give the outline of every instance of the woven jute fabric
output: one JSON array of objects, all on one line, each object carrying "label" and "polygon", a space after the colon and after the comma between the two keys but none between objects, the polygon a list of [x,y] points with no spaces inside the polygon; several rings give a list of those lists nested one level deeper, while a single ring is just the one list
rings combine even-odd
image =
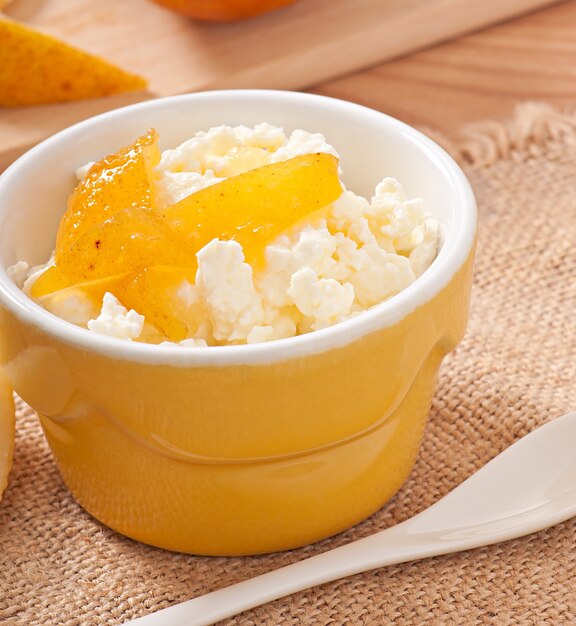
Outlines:
[{"label": "woven jute fabric", "polygon": [[[491,123],[472,129],[449,148],[462,160],[479,200],[480,222],[471,316],[467,334],[461,345],[445,360],[418,461],[406,484],[390,503],[357,527],[312,546],[283,553],[241,558],[210,558],[171,553],[133,542],[100,525],[79,507],[63,485],[32,410],[19,403],[14,467],[0,511],[0,622],[1,626],[66,625],[117,625],[134,618],[360,538],[404,520],[435,502],[502,450],[539,425],[576,408],[576,115],[557,113],[542,106],[526,105],[507,124]],[[230,625],[363,624],[496,624],[549,625],[576,624],[576,519],[537,534],[468,552],[389,567],[351,577],[284,598],[221,622]]]}]

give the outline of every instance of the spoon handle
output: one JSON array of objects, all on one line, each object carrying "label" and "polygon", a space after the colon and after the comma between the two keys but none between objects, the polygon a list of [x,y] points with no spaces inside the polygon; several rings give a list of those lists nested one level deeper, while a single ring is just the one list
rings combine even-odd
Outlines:
[{"label": "spoon handle", "polygon": [[576,515],[576,456],[573,451],[576,438],[576,413],[571,413],[542,426],[518,441],[429,508],[402,523],[362,539],[279,569],[210,593],[129,622],[133,626],[204,626],[262,604],[311,587],[365,571],[403,562],[456,552],[518,537],[552,526]]},{"label": "spoon handle", "polygon": [[[401,538],[401,524],[387,530],[304,560],[209,593],[129,622],[125,626],[204,626],[254,607],[308,588],[361,572],[383,566],[441,553],[436,546],[428,546],[427,554],[423,554],[422,546],[415,546],[411,552]],[[379,551],[386,547],[391,550],[385,556]]]}]

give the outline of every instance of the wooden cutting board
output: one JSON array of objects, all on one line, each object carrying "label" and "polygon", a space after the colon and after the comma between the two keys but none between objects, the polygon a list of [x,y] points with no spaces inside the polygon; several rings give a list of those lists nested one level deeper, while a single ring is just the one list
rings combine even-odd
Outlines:
[{"label": "wooden cutting board", "polygon": [[0,109],[0,171],[25,150],[56,131],[94,114],[132,102],[154,97],[197,90],[246,87],[302,89],[335,77],[457,36],[560,0],[354,0],[300,0],[296,4],[255,19],[231,24],[212,24],[196,22],[168,11],[146,0],[16,0],[5,11],[11,17],[43,30],[149,78],[149,91],[99,100],[17,109]]}]

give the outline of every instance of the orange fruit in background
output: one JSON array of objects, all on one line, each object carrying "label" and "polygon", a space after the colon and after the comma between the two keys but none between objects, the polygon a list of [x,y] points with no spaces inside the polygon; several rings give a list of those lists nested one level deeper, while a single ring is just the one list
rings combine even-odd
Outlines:
[{"label": "orange fruit in background", "polygon": [[200,20],[222,22],[244,19],[256,16],[293,3],[297,0],[152,0],[158,4],[175,11]]}]

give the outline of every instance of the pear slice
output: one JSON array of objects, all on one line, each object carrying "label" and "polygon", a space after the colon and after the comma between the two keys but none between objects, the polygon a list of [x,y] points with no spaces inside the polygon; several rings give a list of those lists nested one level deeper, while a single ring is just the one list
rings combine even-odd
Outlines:
[{"label": "pear slice", "polygon": [[144,89],[148,83],[145,79],[122,69],[97,56],[86,53],[49,35],[5,18],[0,17],[0,106],[5,107],[22,106],[64,102],[103,97],[119,93]]},{"label": "pear slice", "polygon": [[248,263],[259,265],[265,247],[277,237],[304,220],[319,212],[339,197],[343,190],[339,179],[337,158],[327,153],[313,153],[294,157],[281,162],[264,165],[237,175],[193,193],[175,204],[159,210],[162,216],[192,249],[195,253],[215,238],[222,240],[235,240],[242,245]]},{"label": "pear slice", "polygon": [[120,211],[132,207],[146,209],[155,207],[154,191],[152,183],[153,167],[159,162],[158,137],[155,130],[150,129],[146,134],[140,137],[133,143],[93,164],[85,176],[79,183],[69,199],[67,209],[63,216],[58,230],[55,254],[57,259],[85,233]]}]

